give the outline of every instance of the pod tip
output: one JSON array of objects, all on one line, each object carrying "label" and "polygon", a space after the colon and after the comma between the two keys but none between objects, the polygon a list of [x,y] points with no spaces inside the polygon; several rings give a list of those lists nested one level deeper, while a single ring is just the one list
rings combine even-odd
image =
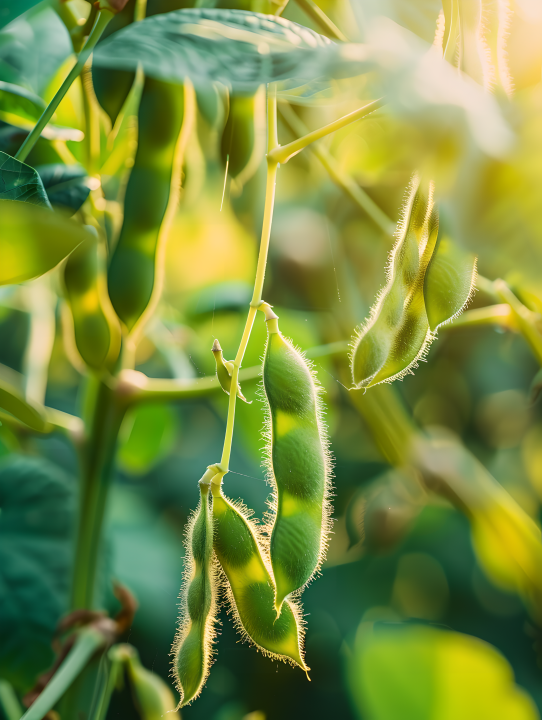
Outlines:
[{"label": "pod tip", "polygon": [[222,352],[222,349],[218,340],[219,339],[215,339],[212,347],[212,351],[213,353],[218,352]]}]

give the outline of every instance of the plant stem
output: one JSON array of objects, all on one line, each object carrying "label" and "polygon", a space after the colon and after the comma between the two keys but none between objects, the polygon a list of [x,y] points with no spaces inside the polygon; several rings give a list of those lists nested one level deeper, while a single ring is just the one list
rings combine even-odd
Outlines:
[{"label": "plant stem", "polygon": [[81,631],[73,646],[43,691],[20,720],[41,720],[54,706],[63,695],[86,665],[90,659],[99,648],[105,644],[105,638],[100,632],[92,628],[88,628]]},{"label": "plant stem", "polygon": [[316,24],[329,37],[340,41],[347,42],[347,38],[321,9],[320,7],[313,2],[313,0],[296,0],[297,4]]},{"label": "plant stem", "polygon": [[341,129],[358,120],[363,118],[382,107],[385,103],[384,99],[380,98],[359,109],[340,118],[327,125],[309,133],[298,139],[284,146],[278,146],[268,153],[268,159],[271,159],[280,164],[284,164],[295,155],[312,143],[324,137],[329,134]]},{"label": "plant stem", "polygon": [[103,10],[98,15],[93,28],[84,46],[78,56],[74,66],[32,130],[23,143],[14,157],[23,163],[39,138],[41,133],[48,123],[62,100],[75,80],[80,74],[109,21],[113,18],[113,14],[107,10]]},{"label": "plant stem", "polygon": [[276,180],[278,163],[273,157],[273,152],[278,147],[276,87],[268,87],[267,120],[268,134],[267,175],[264,214],[259,254],[253,293],[247,319],[237,354],[234,361],[230,391],[226,431],[220,468],[223,473],[228,471],[232,444],[239,373],[258,307],[262,301],[262,294],[268,254],[274,205]]},{"label": "plant stem", "polygon": [[493,284],[496,291],[500,298],[509,305],[520,331],[529,345],[538,363],[542,366],[542,327],[538,327],[541,317],[522,304],[503,279],[497,279]]},{"label": "plant stem", "polygon": [[2,709],[5,716],[6,720],[19,720],[23,714],[23,711],[16,694],[11,684],[6,680],[0,679],[0,706]]},{"label": "plant stem", "polygon": [[90,435],[82,453],[82,479],[80,491],[80,508],[73,576],[71,600],[71,609],[93,609],[96,579],[101,542],[101,533],[106,502],[112,471],[117,438],[126,407],[117,402],[113,390],[100,379],[96,392],[94,408],[91,417]]},{"label": "plant stem", "polygon": [[[386,235],[392,237],[395,231],[395,224],[357,183],[354,179],[343,171],[339,163],[321,143],[316,142],[308,148],[320,161],[329,174],[332,180],[348,194],[351,198],[373,221]],[[284,121],[294,134],[298,136],[308,135],[308,130],[303,122],[288,103],[281,103],[279,111]]]}]

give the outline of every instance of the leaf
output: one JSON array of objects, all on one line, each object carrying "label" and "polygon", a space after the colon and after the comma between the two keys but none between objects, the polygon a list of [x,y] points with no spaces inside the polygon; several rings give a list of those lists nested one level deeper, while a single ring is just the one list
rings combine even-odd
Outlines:
[{"label": "leaf", "polygon": [[55,73],[74,52],[68,31],[57,13],[45,3],[41,3],[36,9],[18,18],[0,31],[0,80],[22,86],[41,96]]},{"label": "leaf", "polygon": [[529,393],[530,400],[533,404],[537,401],[539,397],[542,392],[542,368],[536,374],[533,379],[530,386]]},{"label": "leaf", "polygon": [[41,0],[3,0],[2,9],[0,13],[0,28],[2,28],[30,9],[36,6]]},{"label": "leaf", "polygon": [[10,200],[0,201],[0,256],[3,260],[0,264],[0,285],[20,283],[42,275],[52,269],[81,243],[91,237],[85,229],[58,213],[54,213],[45,208]]},{"label": "leaf", "polygon": [[70,209],[74,212],[78,210],[85,201],[94,185],[95,181],[87,176],[86,172],[80,165],[49,164],[36,167],[50,202],[53,206]]},{"label": "leaf", "polygon": [[146,472],[162,457],[167,454],[172,447],[176,434],[176,418],[174,412],[168,405],[161,404],[159,405],[147,405],[141,406],[127,414],[121,430],[118,460],[123,469],[134,474],[142,474]]},{"label": "leaf", "polygon": [[364,0],[362,4],[359,0],[352,3],[352,7],[355,13],[363,6],[363,20],[361,28],[380,16],[384,16],[414,33],[427,42],[432,43],[435,35],[437,20],[442,7],[442,0],[410,0],[406,3],[402,0]]},{"label": "leaf", "polygon": [[39,432],[43,432],[46,428],[47,422],[42,408],[26,401],[17,381],[19,375],[14,371],[10,372],[10,368],[3,366],[0,369],[0,408],[8,412],[25,424],[31,428]]},{"label": "leaf", "polygon": [[238,10],[200,9],[184,9],[154,16],[120,30],[98,46],[92,60],[95,66],[135,71],[140,63],[146,75],[165,81],[181,83],[188,77],[196,84],[218,82],[246,91],[254,90],[263,83],[295,77],[307,80],[323,74],[324,66],[318,60],[320,51],[327,49],[333,51],[334,47],[330,40],[304,27],[281,18]]},{"label": "leaf", "polygon": [[512,669],[506,659],[492,646],[476,638],[459,633],[424,626],[380,624],[373,627],[369,622],[358,630],[356,647],[349,668],[351,694],[362,716],[374,720],[396,720],[400,718],[420,720],[479,720],[486,717],[496,720],[539,720],[539,714],[529,694],[515,684]]},{"label": "leaf", "polygon": [[66,606],[70,574],[72,551],[71,543],[75,501],[73,480],[67,478],[59,468],[41,458],[10,456],[0,467],[0,675],[8,680],[20,691],[26,691],[34,682],[37,674],[43,671],[52,660],[51,642],[56,625]]},{"label": "leaf", "polygon": [[15,200],[51,208],[51,206],[39,175],[35,169],[0,151],[0,200]]}]

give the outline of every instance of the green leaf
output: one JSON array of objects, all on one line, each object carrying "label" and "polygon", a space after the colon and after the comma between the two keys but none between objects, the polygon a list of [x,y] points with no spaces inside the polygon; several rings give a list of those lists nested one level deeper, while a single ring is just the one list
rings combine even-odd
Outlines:
[{"label": "green leaf", "polygon": [[15,284],[38,277],[49,271],[72,252],[80,243],[90,238],[90,234],[82,227],[58,213],[54,213],[45,208],[10,200],[2,200],[0,204],[0,256],[3,260],[0,264],[0,285]]},{"label": "green leaf", "polygon": [[353,2],[352,6],[355,13],[363,4],[363,25],[370,23],[377,17],[384,16],[390,19],[419,36],[428,43],[432,43],[435,36],[436,27],[439,14],[442,8],[442,0],[410,0],[406,2],[402,0],[365,0],[362,2]]},{"label": "green leaf", "polygon": [[45,430],[47,423],[43,409],[33,404],[26,401],[18,382],[19,377],[18,373],[3,365],[0,369],[0,408],[8,412],[32,429],[42,432]]},{"label": "green leaf", "polygon": [[50,208],[51,206],[39,175],[35,169],[0,151],[0,200],[16,200]]},{"label": "green leaf", "polygon": [[167,454],[172,447],[176,434],[176,418],[173,410],[167,404],[140,406],[126,415],[120,434],[120,445],[118,453],[118,461],[125,470],[134,474],[142,474],[146,472],[162,457]]},{"label": "green leaf", "polygon": [[93,185],[93,180],[87,176],[86,172],[80,165],[49,164],[36,167],[50,202],[53,206],[68,209],[74,212],[78,210],[87,198]]},{"label": "green leaf", "polygon": [[71,542],[74,512],[74,484],[60,469],[41,458],[10,456],[0,467],[0,675],[8,680],[20,691],[28,690],[38,675],[51,663],[53,655],[50,645],[56,625],[66,606],[72,551]]},{"label": "green leaf", "polygon": [[93,62],[96,66],[135,71],[139,64],[147,75],[165,81],[183,83],[187,76],[196,84],[214,82],[219,82],[237,89],[250,91],[263,83],[295,77],[307,80],[322,74],[323,66],[318,60],[320,52],[335,49],[330,40],[304,27],[281,18],[237,10],[201,9],[184,9],[154,16],[120,30],[98,46],[94,53]]},{"label": "green leaf", "polygon": [[506,659],[492,646],[474,637],[437,628],[408,625],[372,625],[367,623],[358,630],[356,647],[350,663],[350,691],[362,717],[372,720],[450,720],[455,717],[464,720],[479,720],[484,717],[496,720],[539,720],[539,714],[529,694],[515,684],[512,669]]},{"label": "green leaf", "polygon": [[0,11],[0,28],[2,28],[30,9],[39,4],[40,0],[3,0],[2,7]]},{"label": "green leaf", "polygon": [[0,81],[0,120],[17,126],[18,120],[22,119],[34,123],[36,123],[46,107],[45,102],[37,95],[23,87],[10,83]]},{"label": "green leaf", "polygon": [[425,306],[431,331],[435,332],[439,326],[453,319],[465,308],[474,291],[476,278],[476,259],[472,254],[465,251],[453,242],[450,237],[443,235],[438,239],[435,251],[427,269],[424,281],[424,294]]}]

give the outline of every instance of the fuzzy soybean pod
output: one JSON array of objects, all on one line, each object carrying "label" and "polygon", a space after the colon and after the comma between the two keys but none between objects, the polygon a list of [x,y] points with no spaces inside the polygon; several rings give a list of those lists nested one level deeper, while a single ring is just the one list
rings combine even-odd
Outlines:
[{"label": "fuzzy soybean pod", "polygon": [[214,549],[221,567],[227,579],[226,588],[234,618],[238,629],[244,637],[255,645],[266,655],[301,667],[304,671],[308,671],[303,658],[303,627],[299,606],[286,601],[278,615],[274,605],[275,589],[268,561],[263,552],[263,545],[255,524],[251,521],[245,508],[232,502],[224,496],[215,476],[212,480],[214,528]]},{"label": "fuzzy soybean pod", "polygon": [[185,575],[180,604],[181,613],[179,627],[172,651],[174,656],[173,669],[177,689],[180,695],[179,707],[186,705],[199,695],[209,673],[212,656],[212,646],[215,633],[217,602],[217,583],[216,560],[213,553],[213,519],[210,505],[209,478],[207,473],[200,482],[200,504],[188,524],[186,538]]},{"label": "fuzzy soybean pod", "polygon": [[278,612],[287,596],[300,590],[310,581],[321,565],[325,555],[330,527],[330,462],[326,432],[322,420],[318,385],[305,359],[279,331],[277,316],[267,307],[268,340],[263,365],[263,385],[269,408],[267,437],[269,441],[268,452],[268,471],[274,490],[273,506],[274,518],[270,543],[270,557],[276,584],[276,607]]},{"label": "fuzzy soybean pod", "polygon": [[130,332],[149,305],[155,287],[159,287],[163,270],[162,248],[168,225],[166,211],[175,204],[181,167],[182,144],[179,140],[184,113],[184,88],[180,86],[146,77],[144,84],[138,114],[138,147],[125,194],[123,225],[111,259],[108,275],[109,292],[113,306],[119,317]]},{"label": "fuzzy soybean pod", "polygon": [[67,300],[73,320],[74,338],[77,349],[86,365],[95,370],[112,367],[116,361],[120,352],[121,334],[119,322],[111,305],[107,291],[107,283],[105,273],[105,249],[96,237],[95,241],[89,240],[79,246],[68,258],[64,272],[64,280]]}]

